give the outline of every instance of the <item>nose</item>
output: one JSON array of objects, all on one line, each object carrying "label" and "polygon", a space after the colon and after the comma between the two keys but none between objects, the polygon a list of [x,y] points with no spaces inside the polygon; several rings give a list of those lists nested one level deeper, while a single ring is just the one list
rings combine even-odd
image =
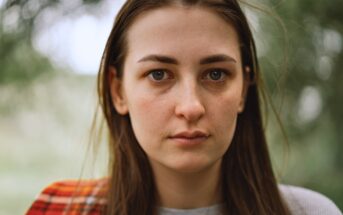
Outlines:
[{"label": "nose", "polygon": [[205,109],[204,105],[201,100],[199,91],[197,88],[196,84],[191,84],[187,83],[189,84],[185,84],[180,88],[178,101],[175,108],[175,113],[178,117],[186,119],[189,122],[195,122],[199,120],[204,114],[205,113]]}]

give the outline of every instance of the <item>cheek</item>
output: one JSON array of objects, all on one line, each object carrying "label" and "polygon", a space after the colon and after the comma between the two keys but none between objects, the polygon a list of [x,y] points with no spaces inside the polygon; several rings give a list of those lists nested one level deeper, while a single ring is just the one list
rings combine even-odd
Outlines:
[{"label": "cheek", "polygon": [[211,116],[212,120],[212,127],[216,128],[216,133],[218,134],[218,138],[220,138],[221,139],[217,141],[224,142],[226,142],[226,144],[230,143],[232,139],[233,135],[235,131],[238,114],[239,105],[240,101],[240,97],[236,94],[235,96],[231,96],[223,97],[218,101],[220,101],[220,105],[216,106],[217,105],[212,106]]},{"label": "cheek", "polygon": [[156,98],[152,95],[148,95],[141,91],[137,90],[133,95],[135,96],[128,98],[128,105],[129,113],[134,132],[139,143],[143,144],[149,142],[156,140],[162,135],[155,135],[163,133],[162,127],[169,119],[170,114],[169,113],[168,107],[170,107],[166,100],[162,100],[161,98]]}]

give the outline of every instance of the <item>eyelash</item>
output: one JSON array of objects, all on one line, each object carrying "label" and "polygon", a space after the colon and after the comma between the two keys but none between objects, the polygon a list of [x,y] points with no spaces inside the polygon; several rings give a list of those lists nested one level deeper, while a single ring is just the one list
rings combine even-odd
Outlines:
[{"label": "eyelash", "polygon": [[153,73],[159,72],[163,72],[164,75],[167,75],[172,76],[172,75],[168,70],[164,69],[154,69],[149,71],[148,71],[147,75],[149,78],[151,80],[155,82],[160,82],[164,81],[168,79],[170,79],[173,77],[169,78],[171,77],[167,77],[167,79],[164,79],[164,78],[160,80],[158,80],[154,79],[153,75],[155,74]]},{"label": "eyelash", "polygon": [[[230,74],[229,70],[220,68],[212,68],[214,69],[209,69],[205,71],[205,73],[203,77],[210,81],[219,82],[220,82],[224,81],[229,74]],[[221,75],[219,79],[220,80],[214,80],[209,77],[212,71],[213,72],[215,71],[219,71]]]},{"label": "eyelash", "polygon": [[[211,69],[205,70],[204,75],[203,73],[202,78],[206,81],[220,82],[224,81],[226,77],[230,74],[230,71],[226,69],[220,68],[213,68]],[[169,71],[165,69],[154,69],[147,72],[146,75],[151,81],[158,82],[162,82],[173,78],[173,74]],[[212,71],[213,72],[215,71],[219,71],[221,75],[219,79],[218,80],[214,80],[209,77]],[[163,73],[163,77],[160,79],[154,79],[157,77],[153,77],[154,74],[159,75],[155,73],[157,72],[161,72]],[[166,76],[168,77],[165,77]]]}]

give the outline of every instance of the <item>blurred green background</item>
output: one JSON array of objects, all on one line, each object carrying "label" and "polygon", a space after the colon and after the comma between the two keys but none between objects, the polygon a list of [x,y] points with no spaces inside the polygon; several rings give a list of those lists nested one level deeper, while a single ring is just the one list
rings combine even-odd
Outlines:
[{"label": "blurred green background", "polygon": [[[115,14],[124,1],[96,0],[0,0],[0,215],[11,214],[23,214],[43,187],[56,180],[80,177],[82,166],[92,158],[86,151],[93,114],[96,106],[96,74],[103,48]],[[343,137],[343,73],[341,69],[343,65],[343,0],[317,1],[304,0],[270,1],[251,2],[265,9],[261,10],[245,5],[245,10],[251,23],[256,39],[259,57],[267,90],[280,116],[287,134],[289,146],[285,145],[285,139],[270,108],[266,110],[269,119],[267,129],[273,163],[280,182],[302,186],[321,192],[333,200],[343,210],[343,147],[342,143]],[[104,172],[104,163],[100,162],[99,166],[86,165],[82,175],[86,177],[100,177]]]}]

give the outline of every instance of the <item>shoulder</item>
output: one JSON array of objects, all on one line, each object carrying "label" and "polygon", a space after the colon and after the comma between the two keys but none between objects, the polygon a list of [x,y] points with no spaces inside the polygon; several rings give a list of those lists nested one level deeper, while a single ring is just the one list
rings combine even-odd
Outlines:
[{"label": "shoulder", "polygon": [[53,214],[58,214],[66,212],[77,212],[82,210],[84,214],[100,214],[101,211],[106,203],[106,198],[107,179],[100,179],[96,180],[66,180],[53,183],[45,188],[38,196],[29,209],[26,215]]},{"label": "shoulder", "polygon": [[307,189],[299,187],[287,185],[279,185],[279,187],[281,194],[288,206],[290,210],[292,215],[323,215],[342,215],[342,214],[335,204],[331,200],[325,196],[317,192]]}]

